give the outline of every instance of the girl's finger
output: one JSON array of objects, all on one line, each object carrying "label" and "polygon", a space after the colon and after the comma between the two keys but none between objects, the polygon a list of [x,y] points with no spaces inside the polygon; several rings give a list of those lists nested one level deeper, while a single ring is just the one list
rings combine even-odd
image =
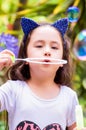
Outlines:
[{"label": "girl's finger", "polygon": [[5,49],[7,50],[3,50],[1,53],[0,51],[0,54],[8,54],[12,56],[14,56],[14,53],[12,51]]}]

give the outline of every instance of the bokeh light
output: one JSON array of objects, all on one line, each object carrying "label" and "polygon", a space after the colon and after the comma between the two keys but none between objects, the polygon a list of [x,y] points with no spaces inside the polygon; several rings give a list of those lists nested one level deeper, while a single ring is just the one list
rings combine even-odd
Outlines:
[{"label": "bokeh light", "polygon": [[80,11],[78,7],[72,6],[73,7],[69,7],[67,10],[67,15],[69,22],[77,22],[79,18],[79,15]]},{"label": "bokeh light", "polygon": [[83,61],[86,61],[86,30],[83,30],[76,36],[73,49],[74,50],[74,54],[75,54],[77,58]]}]

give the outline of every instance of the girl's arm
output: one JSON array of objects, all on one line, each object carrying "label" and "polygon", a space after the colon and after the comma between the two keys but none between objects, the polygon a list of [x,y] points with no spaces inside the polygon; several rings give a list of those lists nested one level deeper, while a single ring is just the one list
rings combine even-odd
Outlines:
[{"label": "girl's arm", "polygon": [[13,62],[11,57],[14,56],[13,52],[12,52],[9,50],[2,50],[4,51],[0,52],[0,69],[1,71],[4,67],[8,67],[12,65],[12,61]]}]

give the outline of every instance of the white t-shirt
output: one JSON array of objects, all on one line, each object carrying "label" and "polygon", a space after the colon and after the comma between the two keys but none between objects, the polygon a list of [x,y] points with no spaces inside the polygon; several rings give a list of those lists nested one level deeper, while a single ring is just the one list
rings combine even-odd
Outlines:
[{"label": "white t-shirt", "polygon": [[9,130],[51,130],[53,127],[53,130],[65,130],[66,126],[71,126],[75,121],[75,107],[78,103],[76,92],[74,91],[70,88],[66,86],[61,86],[60,93],[55,98],[47,100],[46,99],[42,99],[37,96],[33,93],[29,87],[26,82],[17,80],[18,81],[14,81],[8,80],[5,84],[0,87],[0,97],[1,107],[0,111],[7,110],[9,117],[8,115]]}]

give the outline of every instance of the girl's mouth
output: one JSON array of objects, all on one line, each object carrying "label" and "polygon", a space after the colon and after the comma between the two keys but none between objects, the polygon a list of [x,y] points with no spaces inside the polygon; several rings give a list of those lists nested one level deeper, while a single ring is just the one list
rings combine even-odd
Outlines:
[{"label": "girl's mouth", "polygon": [[49,61],[51,60],[46,59],[42,61],[45,62],[47,63],[52,61]]}]

